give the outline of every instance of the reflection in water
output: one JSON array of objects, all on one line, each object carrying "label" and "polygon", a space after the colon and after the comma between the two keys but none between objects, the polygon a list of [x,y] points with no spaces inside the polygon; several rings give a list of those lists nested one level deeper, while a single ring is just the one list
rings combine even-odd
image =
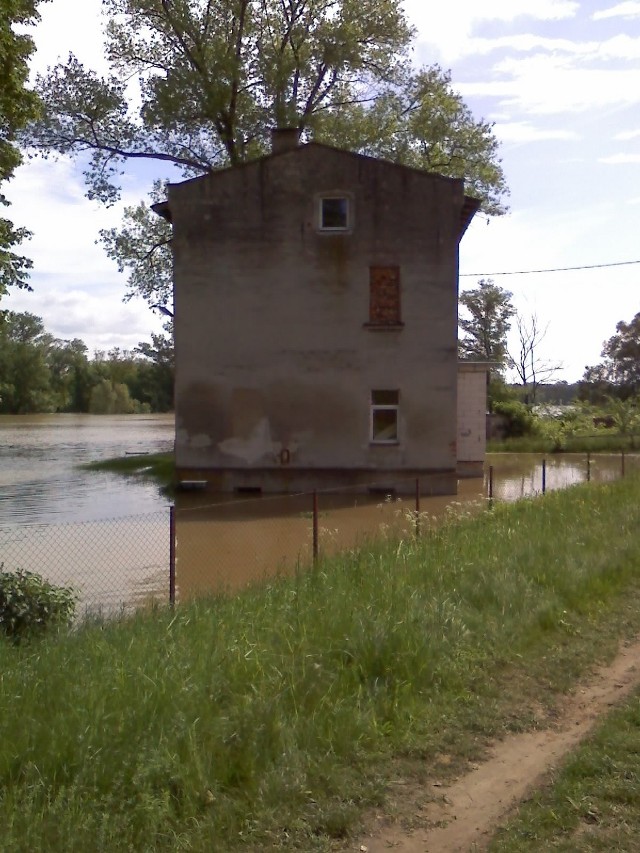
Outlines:
[{"label": "reflection in water", "polygon": [[[176,578],[178,595],[184,598],[206,591],[234,590],[279,573],[289,574],[310,565],[312,557],[312,499],[310,495],[215,502],[206,495],[187,494],[178,495],[176,506]],[[359,545],[386,532],[401,533],[413,530],[415,503],[412,499],[388,500],[360,495],[356,496],[319,494],[319,536],[321,553],[327,555]],[[484,479],[460,480],[458,496],[420,498],[420,511],[430,520],[452,511],[474,511],[485,506],[489,490],[489,467],[493,468],[493,495],[496,500],[514,500],[542,493],[543,467],[541,458],[532,454],[490,454]],[[546,460],[546,490],[560,489],[587,480],[608,481],[621,476],[621,456],[602,455],[592,458],[589,467],[585,454],[571,454]],[[626,458],[627,471],[640,468],[640,455]]]}]

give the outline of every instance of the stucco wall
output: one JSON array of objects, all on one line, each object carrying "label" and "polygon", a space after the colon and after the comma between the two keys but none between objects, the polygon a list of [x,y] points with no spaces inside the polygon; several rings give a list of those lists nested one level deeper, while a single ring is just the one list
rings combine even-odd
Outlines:
[{"label": "stucco wall", "polygon": [[[456,464],[456,408],[457,262],[462,183],[315,145],[311,145],[231,170],[170,187],[169,202],[174,228],[176,371],[176,452],[179,471],[240,471],[236,479],[225,477],[223,487],[254,484],[277,488],[279,470],[291,486],[294,471],[371,472],[453,472]],[[369,319],[369,268],[373,265],[400,266],[403,329],[374,330],[365,326]],[[399,389],[399,444],[376,447],[369,442],[371,389]],[[353,217],[350,233],[318,232],[318,195],[332,193],[349,196]]]},{"label": "stucco wall", "polygon": [[458,435],[457,444],[459,468],[459,473],[479,473],[466,463],[478,463],[481,469],[486,453],[487,368],[483,366],[476,366],[472,364],[461,364],[459,369],[458,382]]}]

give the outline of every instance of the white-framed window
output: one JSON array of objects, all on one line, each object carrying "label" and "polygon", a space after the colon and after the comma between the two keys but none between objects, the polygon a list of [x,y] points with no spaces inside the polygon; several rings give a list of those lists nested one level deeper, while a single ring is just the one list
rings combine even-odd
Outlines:
[{"label": "white-framed window", "polygon": [[399,390],[392,390],[379,389],[371,391],[370,420],[370,441],[374,444],[397,444],[399,440],[398,420],[399,406]]},{"label": "white-framed window", "polygon": [[351,201],[347,195],[333,194],[324,196],[319,199],[319,229],[322,231],[348,231],[351,227],[352,220]]}]

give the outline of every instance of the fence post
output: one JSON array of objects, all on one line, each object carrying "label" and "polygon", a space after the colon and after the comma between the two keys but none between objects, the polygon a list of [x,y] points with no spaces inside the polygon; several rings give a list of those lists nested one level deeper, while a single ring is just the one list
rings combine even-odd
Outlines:
[{"label": "fence post", "polygon": [[415,534],[416,538],[420,538],[420,479],[416,477],[415,490]]},{"label": "fence post", "polygon": [[318,495],[316,490],[313,490],[313,497],[312,514],[313,522],[312,526],[313,534],[313,546],[312,544],[313,562],[315,566],[317,562],[319,550],[319,538],[318,515]]},{"label": "fence post", "polygon": [[175,572],[175,541],[176,537],[175,522],[175,508],[172,504],[169,508],[170,546],[169,547],[169,603],[172,608],[175,604],[176,581]]},{"label": "fence post", "polygon": [[591,478],[591,465],[590,452],[587,452],[587,482],[590,482]]},{"label": "fence post", "polygon": [[494,491],[493,486],[493,475],[494,471],[493,466],[489,466],[489,499],[492,504],[494,495],[493,492]]},{"label": "fence post", "polygon": [[542,494],[544,495],[546,492],[546,459],[542,459]]},{"label": "fence post", "polygon": [[624,479],[625,475],[625,453],[624,449],[622,449],[621,454],[621,475]]}]

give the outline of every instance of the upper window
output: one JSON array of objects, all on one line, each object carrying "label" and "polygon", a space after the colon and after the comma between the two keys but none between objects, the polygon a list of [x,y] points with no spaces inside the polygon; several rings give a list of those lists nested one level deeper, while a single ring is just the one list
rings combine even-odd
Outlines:
[{"label": "upper window", "polygon": [[369,325],[385,327],[402,325],[401,316],[400,283],[400,272],[398,267],[376,267],[370,267],[370,292]]},{"label": "upper window", "polygon": [[321,230],[334,231],[345,231],[349,229],[351,222],[349,200],[346,196],[335,196],[321,197],[320,204],[319,221]]},{"label": "upper window", "polygon": [[399,439],[398,424],[399,390],[371,390],[371,432],[370,439],[372,443],[381,444],[397,444]]}]

